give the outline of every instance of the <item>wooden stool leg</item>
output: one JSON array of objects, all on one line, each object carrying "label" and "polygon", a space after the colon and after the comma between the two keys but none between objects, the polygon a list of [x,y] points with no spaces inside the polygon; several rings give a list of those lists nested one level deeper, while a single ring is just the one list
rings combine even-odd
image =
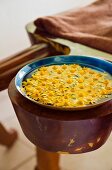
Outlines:
[{"label": "wooden stool leg", "polygon": [[16,131],[13,129],[7,130],[0,122],[0,144],[6,146],[7,147],[11,147],[16,140],[18,136]]},{"label": "wooden stool leg", "polygon": [[57,153],[49,152],[39,148],[37,148],[37,158],[38,166],[38,170],[60,170],[59,165],[59,154]]}]

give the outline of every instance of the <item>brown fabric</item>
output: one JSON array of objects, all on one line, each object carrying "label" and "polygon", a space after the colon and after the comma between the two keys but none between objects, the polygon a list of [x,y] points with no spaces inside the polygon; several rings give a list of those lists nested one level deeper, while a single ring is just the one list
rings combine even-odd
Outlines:
[{"label": "brown fabric", "polygon": [[36,32],[41,31],[39,32],[48,36],[60,37],[63,38],[76,42],[81,43],[88,46],[101,50],[112,53],[112,0],[98,0],[92,4],[83,8],[77,10],[75,9],[61,14],[39,18],[38,19],[34,21],[34,23],[37,27],[37,28]]}]

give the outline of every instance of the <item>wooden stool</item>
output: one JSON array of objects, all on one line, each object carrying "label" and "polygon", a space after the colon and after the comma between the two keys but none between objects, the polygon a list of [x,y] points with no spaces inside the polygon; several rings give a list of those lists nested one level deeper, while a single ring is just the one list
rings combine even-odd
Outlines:
[{"label": "wooden stool", "polygon": [[91,151],[97,149],[103,145],[106,141],[111,132],[112,128],[112,100],[98,107],[92,109],[80,111],[65,111],[49,109],[36,104],[27,99],[20,94],[17,90],[15,86],[14,79],[10,82],[9,89],[8,88],[10,98],[19,121],[22,129],[27,138],[33,143],[37,146],[37,154],[38,164],[39,170],[59,170],[59,157],[58,153],[82,153]]}]

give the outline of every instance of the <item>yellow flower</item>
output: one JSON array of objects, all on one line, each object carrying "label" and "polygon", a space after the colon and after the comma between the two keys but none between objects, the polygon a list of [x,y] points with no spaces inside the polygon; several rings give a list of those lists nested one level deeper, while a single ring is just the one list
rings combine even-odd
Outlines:
[{"label": "yellow flower", "polygon": [[63,72],[61,70],[57,70],[57,73],[60,74]]},{"label": "yellow flower", "polygon": [[81,78],[79,78],[78,81],[79,83],[83,83],[84,80]]},{"label": "yellow flower", "polygon": [[66,69],[67,67],[67,65],[65,63],[63,66],[62,64],[62,69]]},{"label": "yellow flower", "polygon": [[72,79],[68,79],[67,82],[69,84],[70,84],[74,81]]}]

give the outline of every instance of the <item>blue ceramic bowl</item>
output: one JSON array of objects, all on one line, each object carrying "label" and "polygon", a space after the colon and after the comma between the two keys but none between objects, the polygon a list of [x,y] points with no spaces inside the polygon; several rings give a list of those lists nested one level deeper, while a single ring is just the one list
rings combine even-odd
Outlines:
[{"label": "blue ceramic bowl", "polygon": [[42,106],[51,108],[55,109],[68,110],[79,110],[88,109],[94,107],[95,107],[104,103],[112,99],[112,95],[110,95],[110,97],[103,99],[94,104],[86,105],[88,106],[76,107],[66,107],[68,108],[60,107],[56,107],[49,105],[45,105],[34,100],[30,98],[23,92],[22,93],[21,86],[22,88],[22,83],[26,78],[31,77],[32,73],[37,69],[42,66],[55,65],[68,64],[72,64],[74,63],[94,69],[101,72],[107,72],[110,76],[111,79],[112,77],[112,63],[105,60],[94,57],[87,56],[83,56],[67,55],[62,55],[58,56],[55,56],[49,57],[39,60],[38,60],[23,67],[17,74],[15,80],[15,84],[17,89],[23,96],[27,98],[33,102],[34,102]]}]

